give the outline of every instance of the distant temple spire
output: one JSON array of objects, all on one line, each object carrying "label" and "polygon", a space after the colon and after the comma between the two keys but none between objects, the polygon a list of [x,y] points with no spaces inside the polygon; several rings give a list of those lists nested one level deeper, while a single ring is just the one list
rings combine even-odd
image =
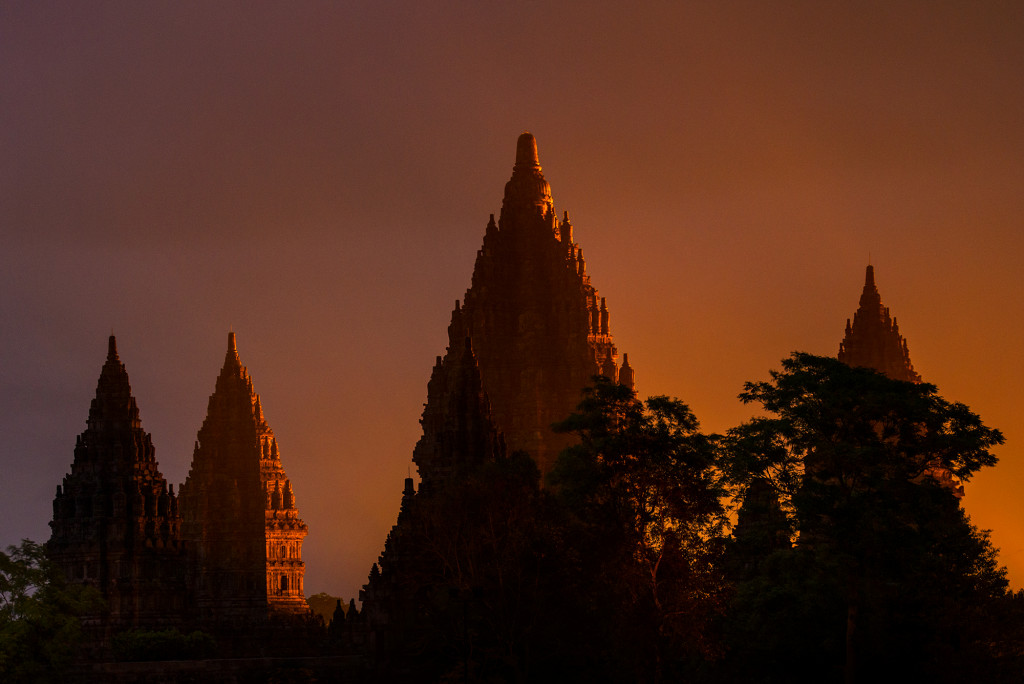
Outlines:
[{"label": "distant temple spire", "polygon": [[919,383],[922,379],[912,366],[906,341],[900,333],[895,319],[891,317],[889,309],[883,305],[876,285],[873,266],[869,264],[866,268],[865,282],[859,302],[859,307],[851,321],[847,321],[845,335],[838,352],[838,359],[848,365],[870,368],[880,372],[893,379]]}]

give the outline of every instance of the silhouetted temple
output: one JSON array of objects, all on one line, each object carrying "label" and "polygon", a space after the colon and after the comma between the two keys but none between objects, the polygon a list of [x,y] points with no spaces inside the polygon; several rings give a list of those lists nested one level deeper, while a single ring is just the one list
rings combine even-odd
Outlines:
[{"label": "silhouetted temple", "polygon": [[[627,361],[618,367],[618,355],[611,337],[607,303],[592,286],[581,248],[573,241],[573,227],[566,212],[561,221],[557,219],[549,185],[542,173],[534,137],[526,132],[518,138],[513,174],[505,187],[503,203],[497,223],[492,214],[477,256],[471,283],[462,303],[457,302],[450,322],[448,351],[434,374],[445,373],[451,356],[461,354],[465,339],[469,337],[479,366],[483,390],[490,399],[494,422],[507,440],[509,451],[524,450],[533,457],[544,474],[549,471],[560,451],[572,441],[571,436],[554,434],[549,426],[566,418],[579,403],[582,389],[591,384],[591,377],[601,374],[632,387],[634,374]],[[428,404],[425,416],[436,410]]]},{"label": "silhouetted temple", "polygon": [[[469,531],[476,522],[466,518],[466,507],[479,500],[473,473],[486,472],[487,464],[508,464],[516,451],[528,453],[542,474],[550,471],[559,453],[574,441],[571,435],[554,433],[550,426],[568,417],[580,402],[583,390],[596,374],[633,387],[634,373],[625,357],[620,367],[610,331],[608,305],[591,283],[567,213],[557,220],[549,186],[541,171],[535,138],[526,132],[519,137],[511,179],[507,182],[499,219],[490,218],[476,259],[471,285],[452,313],[445,356],[438,356],[428,384],[428,395],[421,421],[423,433],[412,454],[422,482],[418,493],[406,479],[399,516],[361,594],[364,621],[371,642],[382,655],[398,644],[420,643],[430,623],[430,606],[446,605],[451,585],[470,580],[455,578],[453,568],[473,565],[465,556],[476,542]],[[404,651],[391,654],[403,658],[410,654]]]},{"label": "silhouetted temple", "polygon": [[304,564],[301,558],[301,546],[308,529],[296,511],[293,490],[281,464],[277,443],[264,415],[246,368],[242,366],[236,349],[234,333],[229,333],[226,357],[209,402],[208,414],[198,434],[189,476],[180,489],[184,539],[188,540],[194,558],[196,603],[202,621],[224,624],[249,624],[272,613],[307,614],[303,591]]},{"label": "silhouetted temple", "polygon": [[159,472],[150,435],[143,431],[125,367],[119,359],[113,335],[84,431],[77,440],[71,471],[57,489],[48,553],[70,580],[97,586],[105,602],[102,614],[87,616],[96,638],[103,640],[124,629],[201,626],[214,632],[264,624],[271,616],[305,616],[310,613],[303,594],[304,565],[300,550],[308,529],[297,513],[293,488],[281,464],[278,446],[235,348],[234,335],[230,334],[227,356],[209,403],[208,415],[199,433],[191,470],[177,497]]},{"label": "silhouetted temple", "polygon": [[849,366],[871,368],[893,379],[919,383],[922,379],[912,366],[906,341],[900,333],[896,319],[890,316],[889,309],[882,304],[880,295],[875,284],[873,266],[867,265],[865,284],[852,323],[848,318],[844,338],[839,347],[838,359]]},{"label": "silhouetted temple", "polygon": [[[921,376],[916,372],[910,359],[907,342],[900,333],[896,319],[890,315],[889,308],[884,306],[875,283],[873,265],[867,265],[865,283],[853,321],[847,320],[844,338],[839,347],[838,360],[850,366],[869,368],[879,372],[892,379],[916,383],[922,382]],[[963,484],[946,468],[934,467],[927,470],[927,475],[947,487],[958,497],[964,497]]]},{"label": "silhouetted temple", "polygon": [[503,436],[499,433],[492,420],[489,400],[483,391],[479,367],[470,338],[466,337],[461,348],[449,351],[444,360],[438,359],[428,385],[428,398],[421,421],[423,432],[414,449],[413,458],[421,478],[421,491],[426,492],[460,475],[465,470],[505,454],[506,449]]},{"label": "silhouetted temple", "polygon": [[144,626],[152,627],[178,624],[185,609],[185,568],[177,496],[159,471],[151,436],[142,429],[139,413],[124,364],[119,360],[115,337],[110,336],[107,356],[89,412],[86,430],[77,438],[71,470],[57,490],[53,505],[52,534],[47,546],[50,556],[71,580],[96,586],[106,603],[105,614],[90,617],[92,625],[113,630]]},{"label": "silhouetted temple", "polygon": [[413,457],[423,481],[417,493],[412,478],[406,478],[398,518],[386,539],[384,548],[359,596],[362,602],[361,620],[367,631],[370,646],[380,655],[408,658],[407,645],[421,642],[431,628],[431,610],[437,603],[449,600],[447,582],[457,581],[452,569],[466,561],[468,549],[480,543],[473,533],[467,483],[481,468],[508,457],[504,440],[492,421],[489,402],[482,388],[480,371],[469,337],[460,347],[450,350],[443,362],[439,359],[428,385],[428,400],[422,419],[423,433],[415,448]]}]

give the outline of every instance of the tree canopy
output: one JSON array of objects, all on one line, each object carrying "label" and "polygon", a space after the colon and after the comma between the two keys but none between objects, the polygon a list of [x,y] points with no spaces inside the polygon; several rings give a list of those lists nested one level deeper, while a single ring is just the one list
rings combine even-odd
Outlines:
[{"label": "tree canopy", "polygon": [[[801,672],[820,681],[856,681],[926,673],[943,680],[966,663],[993,663],[993,639],[978,613],[1005,597],[1006,579],[986,534],[971,526],[959,503],[959,483],[997,460],[991,449],[1004,441],[999,431],[988,427],[964,405],[944,400],[932,384],[895,381],[868,369],[849,367],[834,359],[794,353],[768,381],[747,383],[740,399],[761,405],[767,414],[729,431],[725,442],[727,470],[743,505],[729,561],[735,592],[730,621],[733,664],[750,680],[767,679],[773,662],[793,676]],[[794,544],[765,542],[784,529]],[[762,534],[740,534],[744,526]]]},{"label": "tree canopy", "polygon": [[727,520],[715,440],[700,432],[698,420],[681,401],[658,395],[641,402],[632,389],[597,377],[594,386],[586,390],[577,411],[554,429],[577,433],[580,442],[562,453],[549,479],[569,515],[571,534],[586,580],[577,585],[580,598],[589,609],[602,611],[594,644],[607,643],[602,651],[604,673],[635,681],[655,681],[677,669],[683,660],[710,648],[704,629],[721,605],[721,582],[719,563]]},{"label": "tree canopy", "polygon": [[7,552],[0,552],[0,680],[7,682],[59,682],[72,659],[81,638],[81,624],[78,616],[96,609],[101,602],[98,592],[89,587],[67,583],[62,573],[48,560],[43,546],[27,539],[20,544],[8,547]]}]

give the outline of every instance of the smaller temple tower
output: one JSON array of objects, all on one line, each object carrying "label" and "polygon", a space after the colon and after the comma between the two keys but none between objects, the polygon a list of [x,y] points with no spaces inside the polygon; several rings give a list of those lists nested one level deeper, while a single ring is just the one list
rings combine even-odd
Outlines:
[{"label": "smaller temple tower", "polygon": [[86,430],[77,438],[71,471],[57,488],[53,506],[52,534],[47,546],[50,556],[70,580],[96,586],[107,605],[104,614],[88,617],[87,622],[109,633],[123,629],[171,627],[181,623],[185,609],[185,559],[180,534],[181,521],[173,485],[169,486],[159,471],[151,436],[142,429],[139,412],[124,364],[119,359],[114,335],[108,341],[108,353],[89,412]]},{"label": "smaller temple tower", "polygon": [[199,432],[189,476],[181,488],[183,535],[195,547],[191,563],[200,617],[205,623],[219,625],[249,625],[276,614],[307,614],[303,591],[304,566],[300,548],[309,528],[299,517],[292,486],[283,469],[277,442],[263,414],[262,407],[246,368],[240,362],[233,333],[229,333],[225,361],[209,401],[208,414]]},{"label": "smaller temple tower", "polygon": [[896,319],[890,316],[890,310],[882,305],[881,298],[875,283],[873,265],[867,265],[865,283],[853,321],[847,320],[844,338],[839,347],[838,360],[850,366],[871,368],[893,379],[919,383],[922,379],[912,366],[906,341],[900,333]]},{"label": "smaller temple tower", "polygon": [[[866,268],[865,284],[852,322],[847,320],[844,338],[839,347],[838,360],[850,366],[869,368],[881,373],[892,379],[916,383],[922,382],[921,376],[916,372],[910,359],[907,342],[900,333],[896,319],[890,315],[889,308],[884,306],[875,283],[873,266],[869,264]],[[943,485],[959,498],[964,496],[964,485],[947,469],[934,464],[926,472],[927,476]]]}]

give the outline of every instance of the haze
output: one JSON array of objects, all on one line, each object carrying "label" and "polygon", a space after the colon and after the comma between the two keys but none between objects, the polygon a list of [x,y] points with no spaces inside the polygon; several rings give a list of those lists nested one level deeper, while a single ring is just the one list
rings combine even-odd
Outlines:
[{"label": "haze", "polygon": [[884,302],[898,319],[916,369],[948,399],[964,402],[1007,436],[1000,464],[968,484],[965,505],[977,526],[991,529],[1015,588],[1024,583],[1024,464],[1021,256],[1024,251],[1024,7],[1015,2],[640,3],[589,3],[352,2],[4,3],[0,8],[0,430],[0,545],[48,538],[53,492],[70,466],[113,330],[163,473],[171,483],[182,483],[223,355],[227,330],[234,330],[310,530],[304,549],[307,591],[355,596],[396,517],[434,357],[443,353],[450,311],[467,287],[489,214],[498,212],[520,132],[533,131],[558,212],[568,210],[595,286],[607,297],[618,350],[629,353],[641,396],[669,393],[689,403],[707,430],[723,431],[751,415],[735,398],[745,380],[761,379],[793,350],[834,355],[871,261]]}]

